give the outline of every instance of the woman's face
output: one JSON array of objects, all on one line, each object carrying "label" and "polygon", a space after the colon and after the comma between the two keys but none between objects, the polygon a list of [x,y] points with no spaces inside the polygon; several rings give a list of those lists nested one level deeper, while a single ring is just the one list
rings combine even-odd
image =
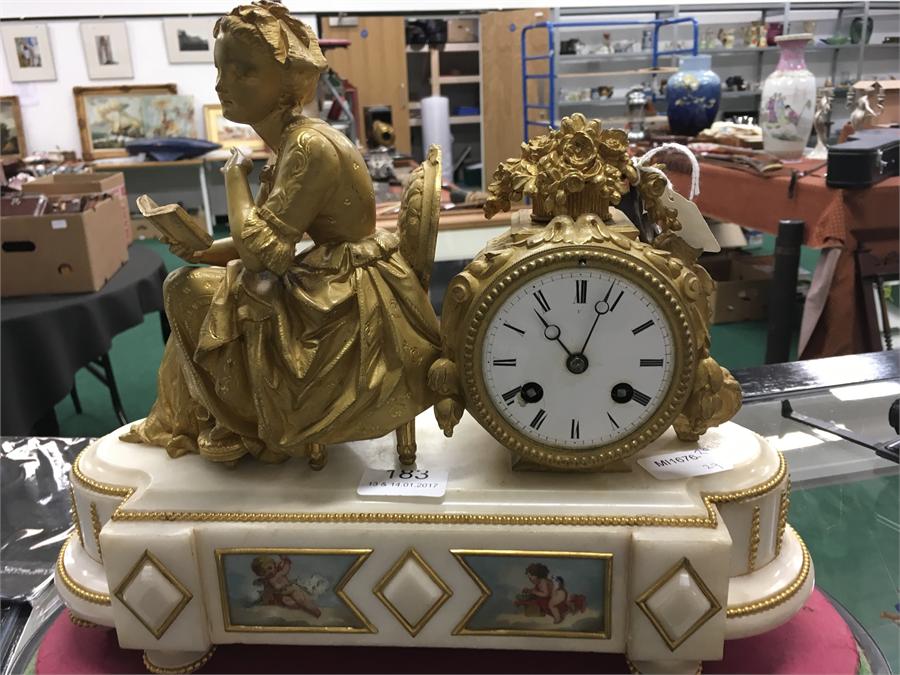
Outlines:
[{"label": "woman's face", "polygon": [[283,90],[284,69],[265,48],[250,41],[238,39],[228,32],[217,37],[213,56],[217,70],[216,91],[222,106],[223,117],[235,122],[251,124],[264,120],[277,106]]}]

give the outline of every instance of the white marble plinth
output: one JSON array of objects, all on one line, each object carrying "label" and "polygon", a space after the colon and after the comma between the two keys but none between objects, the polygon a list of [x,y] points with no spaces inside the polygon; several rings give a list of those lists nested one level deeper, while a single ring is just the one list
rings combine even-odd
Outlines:
[{"label": "white marble plinth", "polygon": [[[314,473],[301,459],[274,466],[245,461],[234,471],[191,455],[173,461],[159,448],[121,443],[113,433],[84,451],[72,470],[78,529],[61,552],[56,584],[71,611],[78,617],[116,629],[121,646],[149,650],[151,664],[183,652],[188,666],[213,645],[228,643],[336,644],[625,652],[633,662],[681,664],[721,658],[724,639],[760,634],[790,619],[812,590],[813,570],[803,543],[785,523],[790,483],[783,458],[754,433],[731,423],[709,432],[695,445],[680,443],[671,431],[627,462],[630,472],[575,474],[511,471],[509,453],[467,416],[448,440],[428,414],[418,420],[418,467],[448,469],[450,477],[443,499],[360,498],[355,490],[365,467],[393,468],[395,456],[392,437],[331,447],[327,468]],[[635,463],[639,457],[699,447],[727,449],[734,469],[693,479],[658,480]],[[549,572],[546,582],[525,575],[529,565],[542,564]]]}]

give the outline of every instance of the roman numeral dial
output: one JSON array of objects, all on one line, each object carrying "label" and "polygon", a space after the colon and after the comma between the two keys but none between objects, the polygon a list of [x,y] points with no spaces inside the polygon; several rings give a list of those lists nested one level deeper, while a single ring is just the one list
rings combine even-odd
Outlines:
[{"label": "roman numeral dial", "polygon": [[620,440],[651,420],[669,391],[675,363],[672,333],[667,316],[646,289],[627,277],[598,267],[576,266],[534,274],[499,299],[486,318],[481,340],[478,377],[482,378],[485,403],[511,432],[533,444],[576,451],[596,448]]}]

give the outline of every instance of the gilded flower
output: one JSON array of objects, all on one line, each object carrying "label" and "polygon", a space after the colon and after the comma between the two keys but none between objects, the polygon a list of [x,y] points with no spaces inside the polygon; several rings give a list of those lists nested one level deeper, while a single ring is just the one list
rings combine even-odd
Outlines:
[{"label": "gilded flower", "polygon": [[607,161],[616,161],[627,160],[628,144],[627,135],[625,131],[620,129],[612,129],[601,132],[599,144],[601,153]]},{"label": "gilded flower", "polygon": [[619,203],[623,194],[638,182],[638,175],[628,158],[628,142],[626,133],[621,130],[603,130],[600,120],[587,120],[580,112],[561,119],[560,128],[521,144],[521,159],[511,159],[502,163],[495,172],[488,188],[489,197],[484,208],[488,219],[500,211],[509,209],[511,203],[527,196],[536,199],[536,209],[547,215],[565,214],[575,207],[570,203],[570,197],[590,189],[588,203],[597,196],[603,201],[595,206],[602,216],[608,215],[606,205]]}]

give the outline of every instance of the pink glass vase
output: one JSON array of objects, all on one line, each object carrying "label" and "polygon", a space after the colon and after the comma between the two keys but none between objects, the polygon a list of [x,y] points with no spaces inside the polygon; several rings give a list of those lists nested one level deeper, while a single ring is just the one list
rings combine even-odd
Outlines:
[{"label": "pink glass vase", "polygon": [[816,83],[813,74],[807,69],[804,57],[804,48],[813,36],[806,34],[781,35],[775,38],[780,50],[780,58],[775,70],[765,81],[762,92],[760,108],[760,123],[763,133],[764,150],[784,159],[801,159],[811,133],[815,106]]}]

